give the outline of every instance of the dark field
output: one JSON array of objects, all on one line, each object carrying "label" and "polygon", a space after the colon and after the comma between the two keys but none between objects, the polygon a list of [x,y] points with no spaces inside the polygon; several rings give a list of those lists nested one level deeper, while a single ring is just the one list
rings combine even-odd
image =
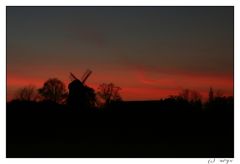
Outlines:
[{"label": "dark field", "polygon": [[197,104],[193,104],[186,102],[178,102],[170,99],[163,101],[127,102],[114,103],[104,109],[89,109],[69,110],[67,106],[55,104],[47,102],[12,102],[7,104],[7,157],[179,157],[198,157],[211,158],[215,157],[224,158],[234,158],[234,131],[233,108],[233,99],[226,99],[212,102],[204,107]]}]

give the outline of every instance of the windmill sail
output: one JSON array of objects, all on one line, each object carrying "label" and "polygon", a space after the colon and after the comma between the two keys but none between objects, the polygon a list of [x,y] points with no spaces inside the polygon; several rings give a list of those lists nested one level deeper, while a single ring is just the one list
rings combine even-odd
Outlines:
[{"label": "windmill sail", "polygon": [[88,77],[91,75],[92,71],[88,69],[84,74],[85,75],[83,75],[81,80],[83,84],[84,84]]},{"label": "windmill sail", "polygon": [[71,81],[75,80],[79,80],[74,74],[70,72],[70,77]]}]

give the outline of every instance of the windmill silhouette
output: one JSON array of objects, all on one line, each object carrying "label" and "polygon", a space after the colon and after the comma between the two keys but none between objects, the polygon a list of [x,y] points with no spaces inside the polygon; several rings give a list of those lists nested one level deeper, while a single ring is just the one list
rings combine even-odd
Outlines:
[{"label": "windmill silhouette", "polygon": [[88,69],[87,69],[85,73],[82,75],[81,80],[76,77],[73,73],[70,73],[70,78],[71,82],[68,86],[69,91],[69,95],[67,101],[68,106],[75,109],[85,109],[91,106],[92,104],[92,102],[95,97],[94,90],[86,85],[85,84],[86,81],[92,73],[92,71]]}]

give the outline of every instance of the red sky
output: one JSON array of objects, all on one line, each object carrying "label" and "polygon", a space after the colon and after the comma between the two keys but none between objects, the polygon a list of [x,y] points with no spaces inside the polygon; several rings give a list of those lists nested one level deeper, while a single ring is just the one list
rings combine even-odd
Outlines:
[{"label": "red sky", "polygon": [[[125,75],[117,72],[107,71],[103,74],[96,74],[102,70],[98,70],[91,75],[87,81],[87,85],[88,85],[96,90],[99,84],[105,82],[113,82],[122,88],[120,92],[124,100],[154,100],[170,96],[171,95],[177,95],[181,90],[186,88],[194,90],[199,91],[205,100],[207,98],[208,94],[209,87],[213,87],[215,90],[221,90],[224,94],[228,96],[233,95],[233,80],[231,75],[220,75],[222,76],[207,75],[181,74],[177,73],[173,74],[149,73],[143,70],[128,71]],[[52,76],[46,72],[46,76],[41,78],[27,77],[23,77],[16,75],[8,74],[7,80],[8,90],[8,100],[12,99],[16,90],[21,87],[28,85],[33,85],[37,88],[41,87],[46,80],[50,77],[56,77],[63,81],[67,86],[70,81],[68,77],[69,74],[66,72],[62,72],[54,71],[56,76]],[[75,74],[80,78],[82,74]]]}]

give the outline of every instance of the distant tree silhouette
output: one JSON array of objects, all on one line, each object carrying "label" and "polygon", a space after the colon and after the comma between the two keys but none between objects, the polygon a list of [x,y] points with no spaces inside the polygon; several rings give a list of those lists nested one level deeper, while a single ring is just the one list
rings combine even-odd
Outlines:
[{"label": "distant tree silhouette", "polygon": [[189,89],[185,89],[183,90],[179,93],[179,97],[180,97],[185,100],[189,101],[190,90]]},{"label": "distant tree silhouette", "polygon": [[234,106],[233,102],[234,102],[233,96],[228,96],[230,97],[223,96],[219,97],[215,96],[212,100],[207,102],[205,106],[206,106],[207,110],[213,111],[217,112],[216,113],[221,111],[225,111],[229,113],[229,112],[233,112]]},{"label": "distant tree silhouette", "polygon": [[229,109],[227,110],[233,109],[233,96],[229,96],[229,97],[224,96],[223,91],[219,89],[217,90],[212,90],[214,89],[210,87],[209,92],[209,97],[208,101],[205,105],[208,110],[217,110],[219,111]]},{"label": "distant tree silhouette", "polygon": [[210,87],[209,92],[209,102],[213,101],[214,97],[214,93],[212,87]]},{"label": "distant tree silhouette", "polygon": [[194,90],[185,89],[183,90],[179,93],[179,97],[190,102],[194,102],[201,101],[202,96],[201,95],[200,93]]},{"label": "distant tree silhouette", "polygon": [[28,85],[30,86],[26,86],[24,87],[19,89],[16,94],[15,99],[22,101],[35,101],[37,97],[36,88],[32,85]]},{"label": "distant tree silhouette", "polygon": [[99,91],[97,93],[101,99],[102,98],[104,101],[106,106],[107,105],[109,104],[113,101],[121,101],[122,99],[119,92],[121,89],[120,87],[116,86],[112,83],[103,83],[99,85],[98,89]]},{"label": "distant tree silhouette", "polygon": [[196,102],[197,101],[201,101],[202,96],[201,95],[199,92],[193,90],[189,93],[192,93],[190,94],[191,96],[190,97],[190,101]]},{"label": "distant tree silhouette", "polygon": [[210,87],[209,92],[209,97],[208,101],[210,102],[216,99],[217,98],[225,97],[224,96],[224,92],[222,90],[218,89],[217,90],[215,89],[214,91],[212,87]]},{"label": "distant tree silhouette", "polygon": [[56,103],[62,103],[67,96],[67,94],[65,86],[63,82],[56,78],[51,78],[45,82],[42,88],[39,89],[39,94],[43,96],[44,100],[47,100],[52,101]]},{"label": "distant tree silhouette", "polygon": [[224,95],[223,91],[219,89],[215,91],[215,97],[223,97]]}]

